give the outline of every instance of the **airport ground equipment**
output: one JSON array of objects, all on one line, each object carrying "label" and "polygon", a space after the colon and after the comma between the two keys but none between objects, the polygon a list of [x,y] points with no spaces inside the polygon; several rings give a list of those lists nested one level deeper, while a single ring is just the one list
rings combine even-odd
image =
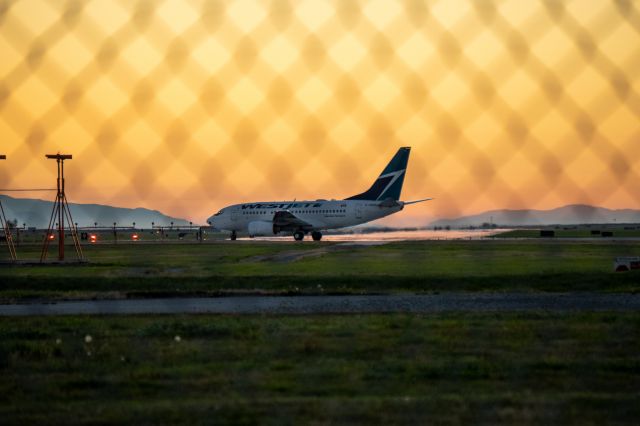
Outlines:
[{"label": "airport ground equipment", "polygon": [[[9,222],[7,220],[0,200],[0,225],[4,231],[5,239],[6,244],[12,261],[16,261],[17,257],[15,249],[15,246],[13,242],[12,232],[9,226]],[[0,160],[6,160],[6,155],[0,155]]]},{"label": "airport ground equipment", "polygon": [[83,261],[84,258],[78,237],[76,226],[73,221],[65,193],[64,166],[64,160],[72,160],[72,155],[58,153],[58,154],[45,155],[47,159],[55,159],[57,162],[57,192],[50,219],[47,231],[45,235],[40,261],[45,262],[49,244],[54,235],[54,229],[57,221],[58,247],[58,261],[64,261],[65,257],[64,247],[65,229],[65,220],[68,224],[71,235],[78,260]]},{"label": "airport ground equipment", "polygon": [[630,257],[618,257],[614,259],[614,271],[619,272],[624,272],[632,270],[640,270],[640,257]]}]

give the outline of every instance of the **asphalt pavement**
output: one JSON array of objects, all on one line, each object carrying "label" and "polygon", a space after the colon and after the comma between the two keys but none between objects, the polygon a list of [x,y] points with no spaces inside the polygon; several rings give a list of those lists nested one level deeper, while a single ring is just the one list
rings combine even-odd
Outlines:
[{"label": "asphalt pavement", "polygon": [[42,301],[38,302],[0,305],[0,316],[106,315],[153,314],[294,314],[389,313],[487,312],[532,311],[564,312],[587,311],[631,311],[640,310],[640,295],[631,294],[565,293],[441,293],[418,295],[326,295],[304,296],[238,296],[226,297],[145,299],[61,301]]}]

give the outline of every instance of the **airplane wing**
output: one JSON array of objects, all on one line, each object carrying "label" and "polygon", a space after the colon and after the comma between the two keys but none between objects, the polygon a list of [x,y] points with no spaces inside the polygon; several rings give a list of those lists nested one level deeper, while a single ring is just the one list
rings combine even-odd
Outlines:
[{"label": "airplane wing", "polygon": [[301,230],[311,230],[315,228],[319,227],[319,224],[313,224],[303,220],[296,216],[291,212],[286,210],[278,211],[274,214],[273,221],[274,225],[282,231],[303,229]]}]

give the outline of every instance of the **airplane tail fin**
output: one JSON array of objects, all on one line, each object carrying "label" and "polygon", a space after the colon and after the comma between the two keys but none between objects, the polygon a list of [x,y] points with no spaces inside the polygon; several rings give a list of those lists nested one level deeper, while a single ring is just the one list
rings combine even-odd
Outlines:
[{"label": "airplane tail fin", "polygon": [[360,194],[347,198],[347,200],[384,200],[388,199],[399,200],[409,157],[410,151],[410,147],[402,147],[397,152],[371,187],[366,191]]}]

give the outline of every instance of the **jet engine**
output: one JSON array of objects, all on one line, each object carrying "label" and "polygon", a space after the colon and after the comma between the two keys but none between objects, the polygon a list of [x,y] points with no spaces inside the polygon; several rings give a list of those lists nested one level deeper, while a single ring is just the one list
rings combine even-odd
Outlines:
[{"label": "jet engine", "polygon": [[276,234],[276,230],[274,224],[269,221],[253,221],[248,224],[248,232],[251,237],[256,236],[268,236]]}]

